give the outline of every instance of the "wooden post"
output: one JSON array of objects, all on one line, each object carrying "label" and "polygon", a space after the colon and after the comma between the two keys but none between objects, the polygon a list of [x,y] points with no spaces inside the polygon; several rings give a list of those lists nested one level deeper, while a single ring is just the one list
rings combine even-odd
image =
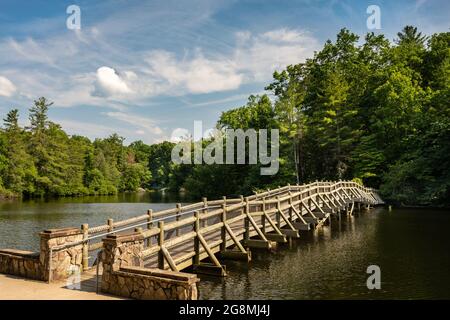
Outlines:
[{"label": "wooden post", "polygon": [[158,256],[158,268],[164,270],[164,254],[162,249],[164,244],[164,221],[159,221],[158,224],[159,231],[158,244],[160,248],[159,247]]},{"label": "wooden post", "polygon": [[204,197],[202,199],[203,205],[203,209],[202,211],[204,214],[208,212],[208,198]]},{"label": "wooden post", "polygon": [[[244,202],[244,198],[243,195],[240,195],[239,197],[242,204]],[[244,212],[244,210],[242,209],[240,209],[240,214],[243,214]]]},{"label": "wooden post", "polygon": [[150,209],[148,211],[147,209],[147,214],[148,218],[147,219],[148,223],[147,225],[147,229],[151,229],[153,226],[153,221],[152,223],[153,217],[153,211],[154,210]]},{"label": "wooden post", "polygon": [[292,205],[292,194],[290,190],[289,192],[289,200],[288,198],[289,210],[288,208],[289,212],[289,217],[290,221],[293,221]]},{"label": "wooden post", "polygon": [[[181,205],[182,204],[178,203],[176,205],[177,210],[176,215],[176,221],[179,221],[180,217],[181,209]],[[179,228],[177,228],[175,232],[177,237],[178,235],[179,237]]]},{"label": "wooden post", "polygon": [[[227,246],[226,245],[226,227],[225,227],[227,222],[226,221],[226,214],[227,210],[226,207],[226,203],[225,201],[222,205],[222,209],[221,220],[223,224],[222,228],[221,229],[221,234],[222,242],[220,246],[220,250],[223,251],[225,251]],[[226,201],[226,199],[224,196],[224,200]]]},{"label": "wooden post", "polygon": [[[153,226],[153,221],[152,223],[153,217],[153,211],[154,210],[150,209],[146,211],[148,216],[147,221],[148,221],[147,228],[147,229],[151,229]],[[147,246],[149,246],[149,248],[152,244],[152,239],[150,236],[147,240]]]},{"label": "wooden post", "polygon": [[[262,229],[262,231],[265,235],[266,233],[266,218],[265,214],[263,214],[261,217]],[[263,213],[267,212],[266,211],[266,201],[264,197],[263,200],[262,209]]]},{"label": "wooden post", "polygon": [[85,240],[85,242],[83,242],[82,255],[82,265],[83,271],[86,271],[89,267],[89,244],[87,240],[88,238],[88,228],[89,228],[88,224],[82,224],[81,228],[83,232],[83,240]]},{"label": "wooden post", "polygon": [[279,196],[276,196],[277,202],[277,204],[276,204],[278,211],[277,209],[276,216],[276,223],[279,229],[281,229],[281,218],[280,214],[281,208],[280,203]]},{"label": "wooden post", "polygon": [[[207,198],[205,197],[202,198],[203,204],[204,202],[203,208],[201,212],[203,213],[201,214],[206,214],[208,211],[208,207]],[[207,226],[207,220],[204,220],[201,225],[201,227],[203,227]]]},{"label": "wooden post", "polygon": [[193,264],[197,266],[200,262],[200,258],[199,260],[200,254],[200,244],[198,234],[199,236],[200,228],[200,215],[198,211],[194,211],[196,212],[194,214],[196,219],[194,227],[194,231],[196,232],[196,236],[194,239],[194,250],[195,252]]},{"label": "wooden post", "polygon": [[249,240],[250,226],[250,224],[248,216],[250,214],[249,209],[249,201],[248,197],[245,197],[245,201],[244,214],[246,214],[246,216],[244,219],[245,231],[244,236],[244,240]]},{"label": "wooden post", "polygon": [[108,219],[107,222],[109,228],[108,229],[109,232],[112,232],[114,228],[114,224],[113,226],[114,222],[113,219]]},{"label": "wooden post", "polygon": [[298,205],[298,210],[301,217],[303,213],[303,200],[302,202],[303,197],[303,193],[301,192],[300,191],[298,198],[300,201]]}]

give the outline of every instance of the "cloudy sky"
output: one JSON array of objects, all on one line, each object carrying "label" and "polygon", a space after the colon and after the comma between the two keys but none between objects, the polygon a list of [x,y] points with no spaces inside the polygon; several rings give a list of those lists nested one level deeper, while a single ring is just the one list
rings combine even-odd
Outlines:
[{"label": "cloudy sky", "polygon": [[[43,96],[55,102],[49,113],[51,120],[61,124],[69,134],[82,134],[91,138],[104,137],[116,132],[125,137],[127,143],[140,139],[150,144],[171,138],[174,129],[183,128],[193,131],[193,120],[202,120],[206,129],[213,126],[222,111],[245,104],[248,95],[262,93],[266,84],[270,82],[272,72],[287,65],[300,62],[320,48],[327,39],[334,39],[340,28],[346,27],[362,36],[368,31],[366,10],[369,5],[378,5],[381,10],[381,29],[373,31],[386,34],[391,41],[404,25],[413,24],[426,34],[449,31],[450,2],[446,0],[389,1],[335,0],[263,1],[204,0],[180,1],[127,1],[123,0],[99,1],[0,0],[0,118],[12,107],[21,110],[22,124],[27,124],[28,109],[36,98]],[[74,4],[81,8],[81,30],[67,29],[67,7]]]}]

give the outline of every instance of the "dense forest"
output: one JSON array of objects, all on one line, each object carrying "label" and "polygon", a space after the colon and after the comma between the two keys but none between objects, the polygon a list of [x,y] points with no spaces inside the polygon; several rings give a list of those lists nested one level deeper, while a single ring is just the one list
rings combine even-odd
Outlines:
[{"label": "dense forest", "polygon": [[[36,100],[29,113],[30,127],[23,128],[18,125],[19,112],[14,109],[7,114],[0,132],[0,196],[69,196],[93,194],[111,194],[121,191],[134,191],[140,188],[148,189],[167,188],[173,191],[185,190],[191,197],[248,194],[256,190],[292,183],[302,183],[317,180],[355,179],[369,186],[379,188],[385,200],[407,205],[450,205],[450,32],[441,33],[425,36],[412,26],[406,26],[392,43],[382,35],[367,34],[362,42],[357,35],[345,29],[340,31],[335,42],[327,41],[322,50],[303,63],[288,66],[285,70],[273,72],[273,81],[266,88],[268,95],[250,96],[246,105],[222,113],[217,123],[217,129],[280,129],[280,171],[274,176],[260,176],[260,165],[238,165],[174,164],[171,160],[171,152],[174,144],[169,142],[151,145],[138,141],[125,146],[123,138],[115,134],[107,138],[91,141],[85,137],[66,134],[59,125],[50,121],[46,115],[51,104],[45,97]],[[203,147],[211,143],[212,139],[203,141]]]}]

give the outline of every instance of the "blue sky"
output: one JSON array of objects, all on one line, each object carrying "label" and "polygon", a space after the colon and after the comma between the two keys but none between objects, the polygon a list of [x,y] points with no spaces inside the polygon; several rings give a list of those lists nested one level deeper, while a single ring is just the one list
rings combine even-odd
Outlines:
[{"label": "blue sky", "polygon": [[[286,65],[303,61],[321,47],[328,38],[334,40],[337,32],[344,26],[361,36],[368,32],[366,7],[377,4],[381,10],[381,29],[375,33],[384,33],[391,41],[406,24],[416,25],[424,34],[449,31],[450,2],[446,0],[386,1],[315,0],[283,1],[204,1],[122,1],[42,1],[0,0],[0,114],[1,118],[13,107],[21,110],[22,124],[27,124],[28,110],[35,98],[43,96],[55,102],[49,113],[51,120],[61,124],[69,134],[82,134],[91,138],[104,137],[116,132],[125,137],[127,143],[137,140],[153,143],[172,138],[174,129],[183,128],[192,131],[194,120],[203,120],[205,130],[214,125],[222,111],[245,104],[249,94],[261,94],[269,82],[273,71],[283,69]],[[66,26],[66,8],[73,3],[81,8],[81,30],[69,30]]]}]

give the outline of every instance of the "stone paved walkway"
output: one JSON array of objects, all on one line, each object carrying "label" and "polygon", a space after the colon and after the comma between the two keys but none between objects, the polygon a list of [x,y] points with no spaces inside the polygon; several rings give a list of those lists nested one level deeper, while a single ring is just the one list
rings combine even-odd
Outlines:
[{"label": "stone paved walkway", "polygon": [[0,274],[0,300],[10,300],[14,299],[23,300],[101,300],[120,299],[117,297],[96,293],[95,278],[91,278],[83,277],[80,284],[77,289],[68,289],[66,282],[58,282],[49,284],[44,282],[25,279],[13,276],[2,274]]}]

